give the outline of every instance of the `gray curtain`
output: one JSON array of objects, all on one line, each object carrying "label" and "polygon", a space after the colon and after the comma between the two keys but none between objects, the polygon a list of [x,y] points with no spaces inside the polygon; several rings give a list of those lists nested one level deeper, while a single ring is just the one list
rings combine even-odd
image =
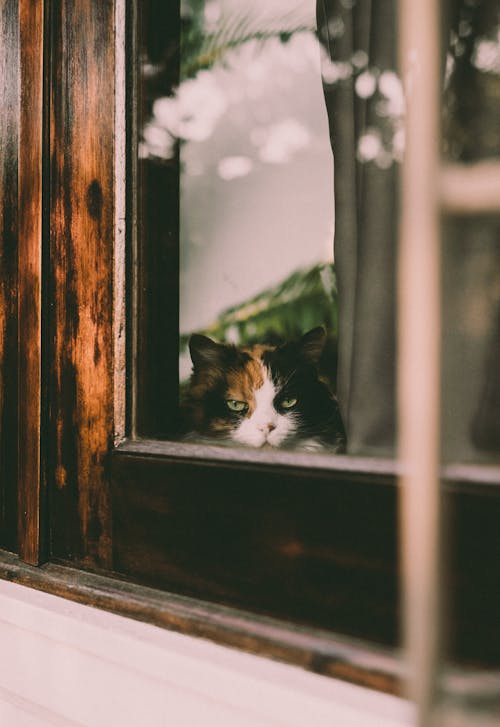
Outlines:
[{"label": "gray curtain", "polygon": [[[397,119],[387,111],[387,90],[397,66],[397,3],[393,0],[317,0],[318,35],[328,57],[323,77],[335,169],[335,258],[339,298],[339,353],[337,391],[348,436],[348,451],[353,454],[391,455],[395,449],[396,305],[395,280],[397,248],[398,180]],[[445,459],[467,461],[494,460],[500,451],[500,242],[498,219],[449,220],[443,228],[443,448]],[[451,0],[443,24],[444,49],[448,51],[447,76],[444,86],[443,155],[455,160],[466,161],[500,155],[500,66],[490,70],[478,69],[478,43],[497,37],[500,0]]]},{"label": "gray curtain", "polygon": [[[366,131],[386,147],[390,147],[393,129],[389,120],[377,112],[384,100],[378,90],[368,97],[355,92],[356,81],[364,71],[374,75],[395,69],[396,46],[394,1],[390,0],[360,0],[355,4],[339,0],[318,0],[317,11],[319,36],[333,64],[324,74],[324,89],[329,120],[335,172],[335,259],[339,298],[339,353],[337,391],[346,428],[350,453],[390,454],[393,448],[395,425],[395,294],[397,167],[394,162],[387,166],[388,159],[359,160],[359,145]],[[345,77],[335,80],[336,70]]]}]

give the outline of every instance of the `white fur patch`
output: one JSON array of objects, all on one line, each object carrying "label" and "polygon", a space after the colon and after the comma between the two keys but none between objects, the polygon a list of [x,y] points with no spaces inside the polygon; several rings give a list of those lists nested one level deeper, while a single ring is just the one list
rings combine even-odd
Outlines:
[{"label": "white fur patch", "polygon": [[263,383],[260,388],[254,391],[255,403],[255,408],[251,416],[243,419],[238,427],[232,434],[234,440],[243,444],[255,447],[261,447],[266,443],[274,447],[280,446],[287,437],[295,431],[295,424],[293,412],[282,414],[275,409],[273,403],[277,391],[266,367],[262,366]]}]

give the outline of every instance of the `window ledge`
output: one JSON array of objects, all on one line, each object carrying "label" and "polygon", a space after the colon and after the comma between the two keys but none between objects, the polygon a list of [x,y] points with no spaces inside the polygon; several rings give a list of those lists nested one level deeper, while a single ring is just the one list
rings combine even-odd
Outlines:
[{"label": "window ledge", "polygon": [[[365,476],[374,481],[387,482],[400,476],[402,469],[401,463],[394,459],[380,457],[366,456],[337,455],[324,452],[289,451],[280,449],[270,449],[260,450],[235,446],[223,446],[215,444],[169,441],[154,439],[123,439],[114,450],[116,455],[132,455],[190,461],[227,463],[228,465],[288,467],[341,474]],[[486,461],[482,463],[450,463],[443,466],[441,472],[442,481],[452,489],[471,486],[484,486],[488,488],[500,488],[500,463]]]},{"label": "window ledge", "polygon": [[15,555],[0,550],[0,579],[23,585],[71,600],[174,631],[193,636],[301,667],[307,670],[398,696],[402,692],[401,662],[397,653],[385,648],[364,643],[328,632],[301,627],[269,618],[222,606],[137,585],[117,579],[51,563],[40,567],[27,566]]},{"label": "window ledge", "polygon": [[[0,672],[0,716],[14,717],[16,724],[104,725],[171,724],[181,725],[212,724],[227,727],[237,724],[243,727],[274,727],[285,724],[289,727],[313,724],[319,727],[341,724],[347,727],[368,727],[382,724],[388,727],[401,727],[411,721],[412,710],[409,704],[400,699],[305,672],[298,669],[128,620],[7,583],[0,583],[0,628],[4,668]],[[50,664],[50,669],[40,669],[41,662]]]}]

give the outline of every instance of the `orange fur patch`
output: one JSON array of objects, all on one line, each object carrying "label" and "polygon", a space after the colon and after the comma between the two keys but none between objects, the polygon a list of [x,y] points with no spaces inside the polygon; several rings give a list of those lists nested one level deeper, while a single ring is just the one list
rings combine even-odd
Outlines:
[{"label": "orange fur patch", "polygon": [[258,360],[253,358],[247,362],[243,368],[237,371],[229,373],[227,377],[227,398],[246,402],[248,405],[247,417],[251,415],[255,408],[255,402],[254,391],[262,386],[263,380],[262,366]]},{"label": "orange fur patch", "polygon": [[[202,402],[207,392],[218,385],[223,375],[226,382],[225,398],[244,402],[249,405],[245,416],[251,416],[255,409],[255,399],[254,392],[264,384],[262,361],[262,356],[264,352],[273,348],[272,346],[260,345],[239,349],[251,357],[244,365],[237,370],[230,370],[223,372],[215,367],[206,367],[200,371],[192,378],[187,406],[192,424],[202,431],[205,415]],[[232,424],[227,420],[220,418],[215,418],[210,421],[210,431],[221,433],[232,429]]]}]

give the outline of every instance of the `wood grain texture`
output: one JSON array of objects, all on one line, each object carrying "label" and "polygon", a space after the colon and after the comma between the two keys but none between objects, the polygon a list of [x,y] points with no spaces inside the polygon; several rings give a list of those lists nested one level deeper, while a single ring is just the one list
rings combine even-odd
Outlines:
[{"label": "wood grain texture", "polygon": [[21,83],[20,88],[19,197],[19,280],[18,284],[19,306],[18,331],[19,355],[19,455],[18,536],[20,556],[28,563],[37,564],[43,559],[44,536],[41,518],[42,484],[41,457],[41,385],[42,217],[42,169],[44,114],[44,3],[37,0],[20,0],[19,7]]},{"label": "wood grain texture", "polygon": [[110,515],[105,460],[113,442],[113,245],[114,223],[114,17],[112,0],[63,0],[53,6],[52,27],[51,165],[50,305],[51,309],[50,431],[49,472],[51,492],[51,546],[54,557],[65,557],[85,566],[102,567],[110,564]]},{"label": "wood grain texture", "polygon": [[113,512],[114,570],[139,583],[313,627],[390,645],[399,643],[398,602],[398,561],[396,519],[397,493],[393,479],[369,474],[314,471],[296,467],[196,461],[115,453],[113,459]]},{"label": "wood grain texture", "polygon": [[[396,479],[390,476],[365,473],[312,470],[273,465],[240,464],[223,460],[207,462],[115,451],[113,458],[114,571],[139,583],[321,629],[391,646],[400,645],[399,577]],[[447,595],[447,630],[449,653],[456,661],[499,666],[500,642],[498,623],[500,592],[496,575],[500,554],[500,487],[492,484],[476,485],[458,480],[444,482],[445,503],[449,516],[448,540],[451,565],[444,585]]]},{"label": "wood grain texture", "polygon": [[0,92],[1,102],[0,125],[0,343],[0,545],[14,551],[17,547],[17,389],[17,244],[18,240],[17,187],[19,130],[18,125],[18,57],[19,49],[18,26],[18,0],[4,0],[0,5]]},{"label": "wood grain texture", "polygon": [[[180,3],[161,0],[148,0],[137,4],[136,15],[132,20],[131,64],[129,71],[131,78],[133,119],[131,124],[130,177],[131,208],[136,222],[131,231],[135,250],[136,272],[132,294],[135,310],[131,311],[134,342],[134,396],[131,429],[137,436],[160,437],[173,436],[178,430],[179,381],[178,377],[179,355],[178,343],[179,331],[179,190],[180,166],[178,152],[171,160],[140,159],[137,155],[137,145],[141,130],[151,117],[153,103],[157,98],[168,95],[179,82],[179,53]],[[162,68],[161,74],[139,74],[139,61],[146,58],[152,64]]]},{"label": "wood grain texture", "polygon": [[220,644],[299,666],[313,672],[392,694],[402,694],[402,665],[399,655],[392,650],[318,630],[303,628],[247,612],[148,588],[101,575],[88,573],[55,564],[48,564],[40,568],[33,568],[21,562],[16,556],[0,551],[0,578],[103,609],[178,632],[210,640]]}]

